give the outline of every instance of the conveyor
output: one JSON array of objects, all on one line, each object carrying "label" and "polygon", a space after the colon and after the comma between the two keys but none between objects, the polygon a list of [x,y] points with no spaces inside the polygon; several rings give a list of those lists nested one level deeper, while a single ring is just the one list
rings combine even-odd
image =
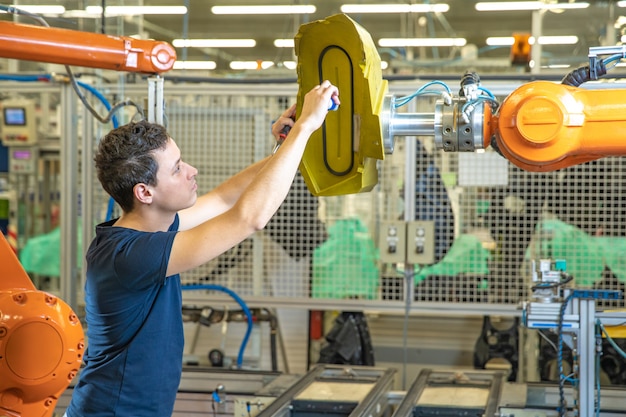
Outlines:
[{"label": "conveyor", "polygon": [[313,417],[323,415],[327,417],[355,417],[359,416],[378,417],[389,412],[388,394],[392,388],[395,370],[360,366],[349,366],[319,364],[314,367],[296,383],[277,398],[266,408],[257,415],[261,417],[280,417],[284,416],[299,417]]},{"label": "conveyor", "polygon": [[458,417],[468,417],[495,416],[497,413],[501,395],[507,376],[504,372],[496,371],[436,371],[429,369],[424,369],[419,374],[396,409],[392,417],[426,417],[435,416]]}]

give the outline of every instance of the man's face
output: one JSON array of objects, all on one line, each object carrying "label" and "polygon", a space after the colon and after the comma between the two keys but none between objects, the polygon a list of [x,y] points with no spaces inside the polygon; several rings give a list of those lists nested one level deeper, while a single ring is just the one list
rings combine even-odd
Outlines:
[{"label": "man's face", "polygon": [[170,138],[165,149],[156,151],[155,157],[159,165],[157,176],[157,185],[154,189],[155,195],[153,199],[153,204],[157,204],[163,210],[176,212],[189,207],[195,203],[197,196],[197,186],[195,178],[198,172],[197,169],[186,163],[181,160],[181,153],[174,140]]}]

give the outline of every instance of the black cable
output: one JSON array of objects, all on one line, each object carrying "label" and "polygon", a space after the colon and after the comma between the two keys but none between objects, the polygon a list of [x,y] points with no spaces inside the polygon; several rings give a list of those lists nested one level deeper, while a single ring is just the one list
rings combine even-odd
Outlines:
[{"label": "black cable", "polygon": [[597,78],[606,74],[607,70],[603,60],[590,59],[590,64],[576,69],[567,74],[561,81],[561,84],[577,87],[588,81],[592,81],[597,80]]}]

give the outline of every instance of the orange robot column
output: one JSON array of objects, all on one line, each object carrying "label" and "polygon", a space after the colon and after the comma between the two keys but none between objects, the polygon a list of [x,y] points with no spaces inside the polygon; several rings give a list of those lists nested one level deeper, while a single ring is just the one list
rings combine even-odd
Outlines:
[{"label": "orange robot column", "polygon": [[67,304],[53,295],[36,290],[5,238],[0,235],[0,255],[3,273],[0,286],[0,415],[19,417],[52,416],[59,396],[64,392],[78,372],[82,362],[85,345],[82,326],[77,316]]}]

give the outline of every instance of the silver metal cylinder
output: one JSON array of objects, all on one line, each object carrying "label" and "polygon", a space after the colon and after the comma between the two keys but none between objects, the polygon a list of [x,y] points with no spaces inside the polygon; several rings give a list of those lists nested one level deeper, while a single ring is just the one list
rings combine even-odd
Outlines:
[{"label": "silver metal cylinder", "polygon": [[382,133],[385,153],[389,154],[393,153],[396,136],[434,136],[435,148],[449,152],[473,152],[479,149],[484,149],[483,126],[484,120],[484,102],[477,105],[468,115],[469,121],[465,121],[461,107],[467,102],[464,98],[453,98],[452,105],[447,105],[441,100],[437,100],[434,113],[396,113],[395,96],[389,95],[384,98],[381,116]]},{"label": "silver metal cylinder", "polygon": [[381,119],[383,138],[385,153],[389,154],[393,153],[396,136],[434,136],[434,129],[435,113],[397,113],[395,109],[395,98],[392,94],[384,97]]}]

